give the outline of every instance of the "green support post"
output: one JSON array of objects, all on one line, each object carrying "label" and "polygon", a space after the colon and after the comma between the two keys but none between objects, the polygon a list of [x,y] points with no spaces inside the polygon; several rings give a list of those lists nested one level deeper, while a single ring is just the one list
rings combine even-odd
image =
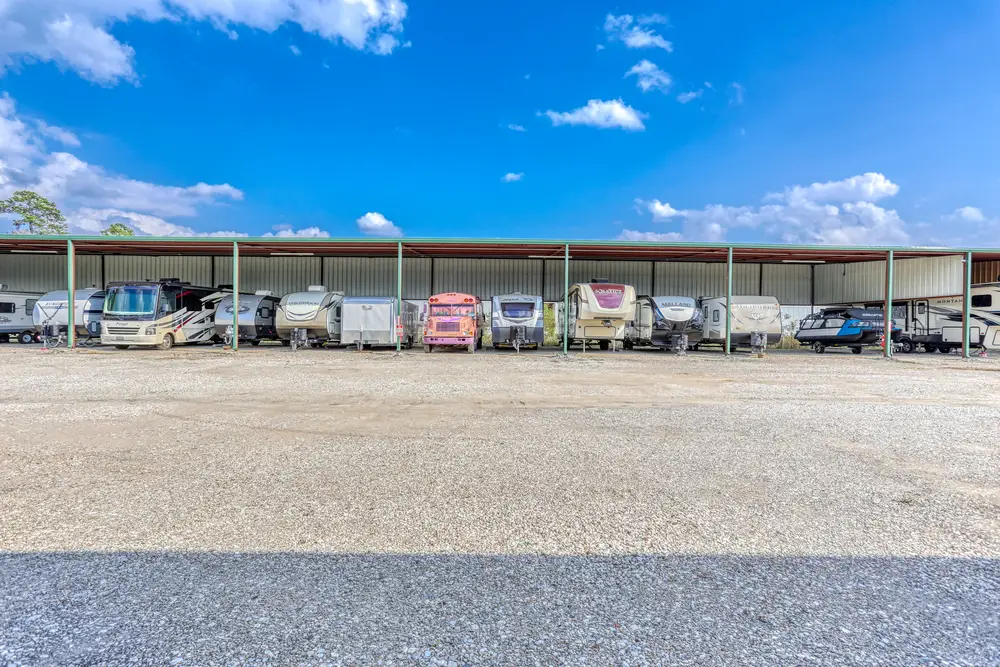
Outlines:
[{"label": "green support post", "polygon": [[[397,246],[397,297],[396,312],[397,318],[396,322],[397,332],[399,326],[402,322],[402,261],[402,242],[400,241]],[[397,354],[401,351],[401,337],[397,335],[396,347]]]},{"label": "green support post", "polygon": [[239,251],[238,242],[233,242],[233,281],[232,285],[233,293],[233,335],[231,347],[233,351],[238,351],[239,347],[239,331],[238,327],[240,280]]},{"label": "green support post", "polygon": [[569,243],[565,244],[564,265],[564,283],[563,336],[563,352],[564,356],[568,356],[569,322],[569,298],[568,294],[569,284],[569,261],[570,257],[569,250]]},{"label": "green support post", "polygon": [[965,273],[964,271],[965,285],[963,303],[963,357],[967,359],[971,357],[970,347],[971,339],[971,290],[973,269],[972,260],[972,252],[967,252],[965,258]]},{"label": "green support post", "polygon": [[892,301],[894,289],[893,273],[894,269],[894,251],[888,250],[887,255],[884,313],[884,318],[883,353],[885,358],[892,358],[892,347],[891,342],[893,319]]},{"label": "green support post", "polygon": [[733,248],[731,245],[727,250],[726,287],[726,317],[725,340],[725,355],[730,357],[731,351],[731,315],[733,259]]},{"label": "green support post", "polygon": [[72,240],[67,240],[67,300],[68,310],[67,347],[71,349],[75,348],[76,341],[75,326],[75,254],[74,244]]}]

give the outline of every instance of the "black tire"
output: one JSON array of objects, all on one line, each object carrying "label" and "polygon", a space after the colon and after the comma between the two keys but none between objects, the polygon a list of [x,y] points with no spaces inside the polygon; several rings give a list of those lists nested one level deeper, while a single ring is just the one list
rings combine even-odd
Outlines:
[{"label": "black tire", "polygon": [[861,347],[852,347],[850,351],[854,354],[858,354],[858,355],[862,354],[863,350]]},{"label": "black tire", "polygon": [[254,347],[255,347],[259,346],[261,341],[258,339],[253,339],[249,341],[249,344]]},{"label": "black tire", "polygon": [[130,345],[114,345],[115,349],[121,350],[125,350],[129,349]]},{"label": "black tire", "polygon": [[287,347],[291,345],[291,340],[289,339],[280,339],[280,340],[282,346]]},{"label": "black tire", "polygon": [[7,334],[0,334],[0,344],[7,343],[11,342],[10,341],[10,336]]},{"label": "black tire", "polygon": [[157,347],[159,350],[164,351],[169,350],[173,347],[174,343],[174,339],[173,335],[168,333],[169,334],[165,334],[163,338]]},{"label": "black tire", "polygon": [[609,350],[610,346],[610,341],[606,340],[602,340],[600,341],[599,342],[599,349],[603,351],[605,351]]},{"label": "black tire", "polygon": [[35,336],[34,332],[26,331],[17,335],[17,339],[18,343],[23,344],[31,344],[35,342]]},{"label": "black tire", "polygon": [[928,344],[924,344],[924,352],[927,353],[932,353],[936,351],[937,351],[937,347],[933,345]]},{"label": "black tire", "polygon": [[820,342],[815,342],[812,347],[814,351],[818,354],[822,354],[825,352],[826,346]]},{"label": "black tire", "polygon": [[937,348],[937,351],[944,354],[948,354],[951,352],[951,348],[945,346],[941,346]]},{"label": "black tire", "polygon": [[916,348],[913,342],[909,339],[903,339],[899,341],[900,351],[908,354],[914,352]]}]

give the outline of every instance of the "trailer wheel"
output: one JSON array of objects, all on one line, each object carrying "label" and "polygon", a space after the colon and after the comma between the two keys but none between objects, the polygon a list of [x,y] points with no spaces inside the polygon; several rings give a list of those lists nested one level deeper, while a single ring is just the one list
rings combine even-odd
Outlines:
[{"label": "trailer wheel", "polygon": [[944,354],[949,354],[951,350],[949,347],[943,346],[937,347],[937,351]]},{"label": "trailer wheel", "polygon": [[9,343],[10,341],[10,336],[7,334],[0,334],[0,343]]},{"label": "trailer wheel", "polygon": [[907,354],[915,352],[915,346],[913,342],[909,339],[903,339],[899,341],[900,351]]},{"label": "trailer wheel", "polygon": [[433,349],[431,345],[427,344],[424,344],[423,347],[425,353],[431,353]]},{"label": "trailer wheel", "polygon": [[599,341],[599,349],[603,351],[607,351],[610,347],[610,341],[606,340],[603,340]]},{"label": "trailer wheel", "polygon": [[129,346],[127,345],[114,345],[115,349],[120,350],[125,350],[129,349]]},{"label": "trailer wheel", "polygon": [[289,339],[280,339],[281,345],[287,347],[291,345],[291,340]]},{"label": "trailer wheel", "polygon": [[26,331],[18,334],[17,339],[19,343],[24,344],[30,344],[34,342],[34,332]]},{"label": "trailer wheel", "polygon": [[259,346],[261,341],[258,339],[253,339],[249,341],[250,345],[254,347]]},{"label": "trailer wheel", "polygon": [[852,347],[851,350],[853,354],[862,354],[863,350],[861,347]]},{"label": "trailer wheel", "polygon": [[173,335],[168,333],[169,334],[165,334],[163,338],[157,347],[161,350],[165,351],[171,349],[174,344],[174,339]]},{"label": "trailer wheel", "polygon": [[826,346],[820,342],[815,342],[813,345],[813,349],[816,353],[821,354],[825,352]]}]

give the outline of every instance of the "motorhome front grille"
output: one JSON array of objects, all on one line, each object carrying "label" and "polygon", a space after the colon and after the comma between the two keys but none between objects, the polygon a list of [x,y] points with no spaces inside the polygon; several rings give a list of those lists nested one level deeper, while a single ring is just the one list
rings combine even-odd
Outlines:
[{"label": "motorhome front grille", "polygon": [[461,330],[461,322],[438,322],[435,327],[436,331],[443,332],[457,332]]},{"label": "motorhome front grille", "polygon": [[109,326],[107,330],[109,334],[126,335],[134,335],[138,333],[140,327],[129,327],[113,326]]}]

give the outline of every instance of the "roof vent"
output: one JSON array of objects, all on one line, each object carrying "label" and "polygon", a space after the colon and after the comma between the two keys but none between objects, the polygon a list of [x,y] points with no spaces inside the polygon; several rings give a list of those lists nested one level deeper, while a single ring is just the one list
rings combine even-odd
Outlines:
[{"label": "roof vent", "polygon": [[327,290],[325,286],[321,285],[309,285],[307,291],[312,292],[326,292]]},{"label": "roof vent", "polygon": [[253,293],[257,296],[273,296],[273,292],[270,290],[258,290]]}]

